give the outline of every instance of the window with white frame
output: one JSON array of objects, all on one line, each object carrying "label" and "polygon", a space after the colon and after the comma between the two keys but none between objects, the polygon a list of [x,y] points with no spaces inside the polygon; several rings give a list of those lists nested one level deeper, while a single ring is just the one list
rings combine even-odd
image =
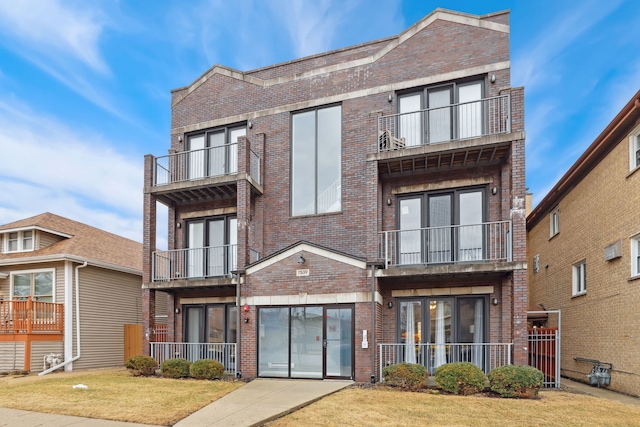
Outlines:
[{"label": "window with white frame", "polygon": [[581,295],[586,293],[586,259],[578,263],[573,265],[573,296]]},{"label": "window with white frame", "polygon": [[550,216],[550,237],[552,237],[559,233],[559,221],[560,211],[558,206],[551,211]]},{"label": "window with white frame", "polygon": [[631,238],[631,276],[640,276],[640,234],[639,234]]},{"label": "window with white frame", "polygon": [[632,149],[631,156],[631,169],[634,169],[640,167],[640,133],[632,136],[631,147],[632,145],[631,151]]},{"label": "window with white frame", "polygon": [[35,301],[49,302],[53,302],[54,290],[54,268],[47,270],[40,270],[20,271],[11,273],[11,293],[12,299],[24,300],[31,296]]},{"label": "window with white frame", "polygon": [[5,253],[11,252],[15,252],[30,251],[34,250],[34,230],[25,230],[23,231],[9,232],[4,234],[4,241],[5,243],[3,249]]},{"label": "window with white frame", "polygon": [[292,115],[292,132],[291,187],[291,216],[297,216],[337,212],[341,211],[341,168],[342,150],[341,105],[300,112]]}]

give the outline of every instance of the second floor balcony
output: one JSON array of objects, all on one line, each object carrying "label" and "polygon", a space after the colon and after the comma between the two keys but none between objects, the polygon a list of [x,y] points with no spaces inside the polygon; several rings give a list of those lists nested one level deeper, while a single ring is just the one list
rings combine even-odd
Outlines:
[{"label": "second floor balcony", "polygon": [[218,278],[231,278],[231,272],[237,268],[237,244],[228,245],[160,251],[154,251],[152,259],[152,282],[166,282],[180,280]]},{"label": "second floor balcony", "polygon": [[434,274],[454,270],[446,267],[451,266],[463,266],[458,270],[465,271],[477,264],[508,263],[512,261],[511,251],[512,245],[512,228],[511,221],[500,221],[466,225],[457,225],[404,230],[383,231],[379,233],[379,257],[384,260],[386,268],[423,267],[433,267],[446,266],[444,268],[433,269]]},{"label": "second floor balcony", "polygon": [[242,179],[246,179],[251,185],[253,190],[261,194],[262,188],[261,158],[255,151],[251,150],[247,143],[248,155],[248,160],[243,163],[239,151],[239,143],[233,143],[174,153],[168,155],[153,158],[151,188],[145,190],[155,194],[163,201],[175,204],[182,204],[237,197],[237,182]]}]

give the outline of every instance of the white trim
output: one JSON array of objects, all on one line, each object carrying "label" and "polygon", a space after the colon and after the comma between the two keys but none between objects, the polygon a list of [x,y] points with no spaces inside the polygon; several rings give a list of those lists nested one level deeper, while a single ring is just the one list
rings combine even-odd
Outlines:
[{"label": "white trim", "polygon": [[629,143],[629,166],[630,172],[640,168],[640,165],[636,165],[637,151],[640,150],[640,125],[631,131],[628,137]]},{"label": "white trim", "polygon": [[73,263],[69,261],[65,261],[64,268],[64,334],[64,361],[68,361],[72,359],[73,355]]},{"label": "white trim", "polygon": [[638,258],[640,255],[640,233],[630,237],[631,247],[631,252],[630,250],[631,258],[631,277],[640,276],[640,268],[638,265]]},{"label": "white trim", "polygon": [[89,265],[132,274],[142,276],[142,271],[135,269],[95,260],[69,254],[54,254],[56,255],[35,256],[20,258],[10,258],[0,259],[0,266],[12,266],[18,264],[28,264],[58,261],[68,261],[80,263],[87,262]]},{"label": "white trim", "polygon": [[[551,238],[560,233],[560,210],[558,205],[549,213],[549,238]],[[558,221],[553,221],[555,217]]]},{"label": "white trim", "polygon": [[69,238],[73,237],[73,235],[68,234],[38,226],[25,226],[23,227],[19,227],[7,229],[0,229],[0,233],[4,233],[20,231],[36,230],[43,231],[48,233],[57,235],[62,237]]},{"label": "white trim", "polygon": [[586,265],[586,258],[572,265],[572,296],[578,296],[586,294],[587,290]]},{"label": "white trim", "polygon": [[[26,229],[17,231],[15,230],[4,232],[0,232],[4,235],[2,240],[3,242],[2,248],[2,252],[6,254],[10,254],[24,252],[34,252],[36,245],[36,234],[35,230],[31,229]],[[17,250],[9,250],[9,233],[17,233]],[[31,249],[23,249],[24,238],[25,240],[24,233],[31,230]]]},{"label": "white trim", "polygon": [[[309,294],[305,292],[301,292],[297,294],[283,295],[270,295],[262,296],[242,297],[240,305],[259,306],[278,306],[301,305],[316,305],[337,304],[356,303],[371,302],[371,292],[330,293],[324,294]],[[382,295],[376,291],[375,296],[376,303],[382,305],[383,301]]]},{"label": "white trim", "polygon": [[9,299],[14,299],[14,293],[13,276],[21,274],[46,273],[47,272],[52,274],[52,302],[56,302],[56,268],[39,268],[41,269],[19,270],[11,271],[10,274]]},{"label": "white trim", "polygon": [[366,262],[362,261],[327,250],[321,249],[317,247],[306,244],[299,244],[277,255],[267,259],[245,270],[246,275],[250,275],[292,256],[297,254],[302,251],[307,253],[311,253],[335,261],[350,265],[362,269],[366,269]]}]

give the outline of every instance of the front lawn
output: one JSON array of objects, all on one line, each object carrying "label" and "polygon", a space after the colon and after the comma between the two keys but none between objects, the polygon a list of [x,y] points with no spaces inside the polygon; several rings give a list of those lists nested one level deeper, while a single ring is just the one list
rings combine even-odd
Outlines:
[{"label": "front lawn", "polygon": [[[103,370],[69,374],[61,373],[43,377],[29,377],[17,379],[6,377],[0,378],[0,407],[76,416],[160,425],[170,425],[243,385],[243,382],[225,381],[209,381],[186,379],[181,380],[150,377],[133,377],[124,369]],[[77,384],[87,385],[88,389],[72,388]]]}]

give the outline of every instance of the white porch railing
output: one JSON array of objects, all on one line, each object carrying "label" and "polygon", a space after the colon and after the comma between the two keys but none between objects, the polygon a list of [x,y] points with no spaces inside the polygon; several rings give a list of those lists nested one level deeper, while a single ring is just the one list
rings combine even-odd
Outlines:
[{"label": "white porch railing", "polygon": [[400,149],[407,147],[439,143],[496,134],[507,133],[511,132],[510,94],[475,101],[455,104],[412,112],[380,116],[378,122],[379,151],[386,151]]},{"label": "white porch railing", "polygon": [[[436,368],[443,364],[457,362],[467,362],[474,363],[487,374],[492,370],[498,367],[511,364],[512,343],[449,343],[443,344],[421,343],[410,346],[404,343],[378,344],[379,368],[379,377],[381,381],[383,368],[390,365],[407,362],[420,364],[426,367],[430,375],[434,375]],[[413,348],[413,354],[410,353]]]},{"label": "white porch railing", "polygon": [[454,263],[477,263],[511,261],[511,220],[468,225],[459,225],[440,227],[431,227],[418,229],[385,231],[379,233],[379,257],[385,260],[386,266],[427,265]]},{"label": "white porch railing", "polygon": [[[153,185],[163,185],[192,180],[220,176],[237,173],[238,169],[238,153],[237,143],[181,152],[154,158],[154,170]],[[254,178],[259,180],[259,175]],[[252,152],[252,156],[258,155]]]},{"label": "white porch railing", "polygon": [[228,277],[237,266],[237,244],[220,246],[162,251],[157,251],[153,252],[152,263],[152,282],[211,277]]},{"label": "white porch railing", "polygon": [[222,363],[225,369],[225,374],[236,376],[237,369],[236,364],[236,343],[189,343],[167,342],[150,342],[150,354],[160,366],[162,362],[168,359],[179,358],[183,358],[193,362],[202,359],[212,359]]}]

